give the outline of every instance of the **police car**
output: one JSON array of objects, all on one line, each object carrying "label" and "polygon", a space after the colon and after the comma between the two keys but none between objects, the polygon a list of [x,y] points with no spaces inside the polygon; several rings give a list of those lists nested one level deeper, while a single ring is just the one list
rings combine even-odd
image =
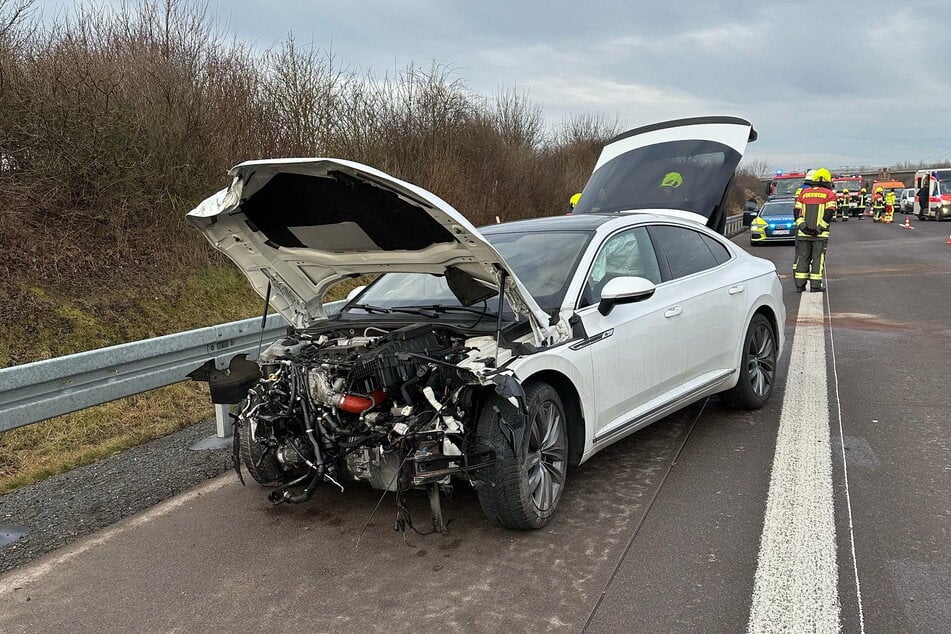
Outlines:
[{"label": "police car", "polygon": [[794,218],[794,203],[793,199],[770,201],[765,204],[751,224],[751,245],[757,245],[770,242],[795,241],[796,229]]}]

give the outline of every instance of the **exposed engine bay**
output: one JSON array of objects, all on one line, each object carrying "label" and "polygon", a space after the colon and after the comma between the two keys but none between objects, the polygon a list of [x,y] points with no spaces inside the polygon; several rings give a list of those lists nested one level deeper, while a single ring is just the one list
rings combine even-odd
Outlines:
[{"label": "exposed engine bay", "polygon": [[[406,512],[403,520],[413,527],[401,497],[413,488],[428,488],[435,530],[445,530],[438,495],[449,495],[453,475],[474,481],[478,470],[495,462],[494,451],[480,449],[473,440],[478,413],[491,396],[509,410],[508,418],[517,425],[523,392],[510,372],[494,368],[495,337],[473,336],[451,326],[435,327],[429,323],[388,330],[376,327],[297,332],[263,350],[257,363],[241,361],[249,367],[261,368],[245,385],[250,385],[236,412],[234,446],[235,467],[240,477],[242,465],[259,484],[276,486],[269,496],[271,503],[299,503],[310,499],[321,482],[343,489],[347,482],[364,481],[374,488],[396,493],[398,509]],[[209,381],[215,394],[215,378],[198,374],[192,378]]]}]

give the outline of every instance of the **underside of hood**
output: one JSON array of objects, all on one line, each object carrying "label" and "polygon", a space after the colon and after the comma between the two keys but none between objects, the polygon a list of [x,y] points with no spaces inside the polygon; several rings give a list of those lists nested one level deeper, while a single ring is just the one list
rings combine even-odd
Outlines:
[{"label": "underside of hood", "polygon": [[245,272],[256,291],[264,297],[268,285],[272,287],[271,305],[296,327],[305,327],[325,317],[322,298],[328,289],[341,280],[362,275],[392,272],[426,273],[444,276],[461,303],[468,304],[496,294],[504,279],[506,297],[515,313],[530,320],[538,342],[547,338],[550,317],[541,309],[502,258],[472,224],[437,195],[362,164],[337,159],[317,158],[248,161],[230,170],[231,186],[213,195],[188,214],[189,220],[202,230],[213,246],[231,259]]}]

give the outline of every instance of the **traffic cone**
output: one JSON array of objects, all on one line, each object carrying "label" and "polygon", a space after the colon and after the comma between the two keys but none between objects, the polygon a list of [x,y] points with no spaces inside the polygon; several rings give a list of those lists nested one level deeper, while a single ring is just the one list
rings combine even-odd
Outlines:
[{"label": "traffic cone", "polygon": [[951,235],[949,235],[949,237],[946,243],[947,244],[951,244]]},{"label": "traffic cone", "polygon": [[903,230],[904,229],[913,229],[913,228],[910,224],[910,217],[906,215],[904,225],[902,225]]}]

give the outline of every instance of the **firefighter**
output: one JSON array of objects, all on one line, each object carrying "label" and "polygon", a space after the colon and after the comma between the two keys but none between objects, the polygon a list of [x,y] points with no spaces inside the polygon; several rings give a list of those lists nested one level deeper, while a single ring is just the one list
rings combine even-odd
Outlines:
[{"label": "firefighter", "polygon": [[811,186],[813,176],[816,170],[806,170],[805,177],[803,182],[794,194],[794,198],[797,198],[804,188]]},{"label": "firefighter", "polygon": [[894,190],[890,190],[884,195],[885,205],[885,211],[883,221],[886,223],[892,223],[893,221],[894,210],[896,202],[896,197]]},{"label": "firefighter", "polygon": [[831,173],[826,168],[820,168],[814,171],[811,182],[807,183],[796,199],[794,207],[795,222],[797,227],[796,244],[796,258],[794,266],[794,275],[796,292],[803,292],[808,284],[811,292],[820,292],[824,290],[823,284],[824,260],[829,234],[829,227],[837,208],[836,195],[833,189]]},{"label": "firefighter", "polygon": [[866,187],[861,187],[859,194],[858,204],[860,211],[859,217],[860,218],[866,214],[868,206],[868,197]]},{"label": "firefighter", "polygon": [[884,210],[884,191],[882,187],[878,187],[874,190],[872,199],[873,215],[873,222],[881,222],[882,217]]},{"label": "firefighter", "polygon": [[845,188],[842,193],[842,198],[837,204],[837,209],[836,213],[837,217],[841,217],[844,222],[849,220],[850,209],[852,205],[852,198],[849,189]]}]

